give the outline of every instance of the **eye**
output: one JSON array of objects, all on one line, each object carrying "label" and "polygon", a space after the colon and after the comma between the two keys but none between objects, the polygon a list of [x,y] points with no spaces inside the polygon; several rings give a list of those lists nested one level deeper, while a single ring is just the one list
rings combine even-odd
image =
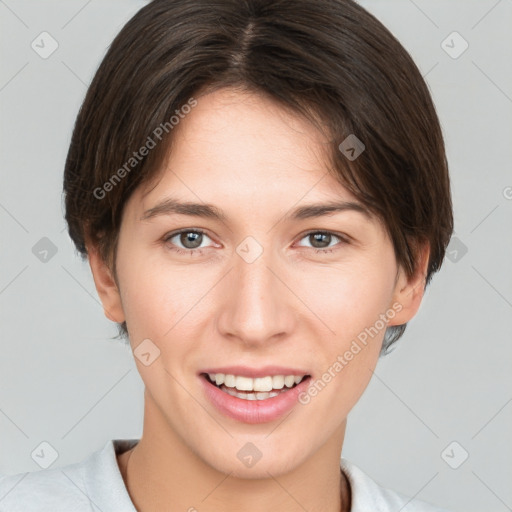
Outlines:
[{"label": "eye", "polygon": [[330,248],[336,246],[336,244],[330,245],[334,240],[334,242],[349,243],[346,238],[331,232],[327,231],[309,231],[301,240],[307,239],[313,243],[308,247],[315,249],[318,249],[314,252],[321,253],[329,253],[334,250]]},{"label": "eye", "polygon": [[201,249],[208,246],[202,246],[205,237],[209,238],[204,231],[197,229],[183,229],[176,232],[170,233],[163,238],[163,242],[168,243],[171,245],[170,249],[179,253],[187,253],[192,254],[196,252],[201,255],[202,251]]},{"label": "eye", "polygon": [[[167,234],[163,239],[163,242],[169,245],[169,249],[180,254],[201,255],[203,251],[201,250],[209,246],[203,244],[206,238],[211,239],[203,230],[187,228]],[[310,248],[315,249],[315,253],[331,253],[336,246],[340,244],[348,244],[349,240],[341,235],[326,231],[316,230],[305,234],[300,240],[307,240],[311,242]]]}]

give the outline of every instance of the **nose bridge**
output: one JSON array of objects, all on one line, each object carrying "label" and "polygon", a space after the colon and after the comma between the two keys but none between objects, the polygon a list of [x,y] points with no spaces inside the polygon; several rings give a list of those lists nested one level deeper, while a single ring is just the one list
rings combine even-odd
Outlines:
[{"label": "nose bridge", "polygon": [[260,343],[288,331],[291,327],[292,314],[289,310],[287,298],[283,295],[286,289],[274,273],[278,266],[278,261],[270,247],[265,247],[252,237],[247,237],[236,247],[236,254],[233,254],[233,269],[225,283],[227,300],[223,301],[219,324],[222,334],[234,336],[247,343]]}]

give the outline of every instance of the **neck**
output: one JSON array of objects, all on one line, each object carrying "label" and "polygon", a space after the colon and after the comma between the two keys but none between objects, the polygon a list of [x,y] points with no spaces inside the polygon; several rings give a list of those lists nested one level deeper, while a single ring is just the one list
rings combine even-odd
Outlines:
[{"label": "neck", "polygon": [[253,512],[269,509],[278,512],[301,512],[305,511],[349,512],[351,500],[350,486],[340,467],[341,448],[345,429],[345,424],[335,436],[299,465],[285,472],[276,473],[271,470],[265,472],[268,477],[257,478],[237,477],[235,471],[226,473],[217,469],[200,458],[176,432],[172,431],[164,420],[146,399],[143,436],[136,446],[119,457],[119,466],[127,489],[138,512],[145,512],[172,508],[178,510],[209,512],[232,512],[241,510]]}]

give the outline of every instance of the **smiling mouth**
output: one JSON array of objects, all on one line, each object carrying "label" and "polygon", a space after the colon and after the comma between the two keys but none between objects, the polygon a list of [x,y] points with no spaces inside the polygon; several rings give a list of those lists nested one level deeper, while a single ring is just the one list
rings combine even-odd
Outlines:
[{"label": "smiling mouth", "polygon": [[282,375],[259,378],[252,379],[252,378],[230,375],[220,374],[212,374],[202,373],[201,376],[208,382],[227,394],[245,400],[265,400],[275,397],[292,389],[305,380],[309,379],[311,375],[304,375],[300,376],[290,375],[286,376]]}]

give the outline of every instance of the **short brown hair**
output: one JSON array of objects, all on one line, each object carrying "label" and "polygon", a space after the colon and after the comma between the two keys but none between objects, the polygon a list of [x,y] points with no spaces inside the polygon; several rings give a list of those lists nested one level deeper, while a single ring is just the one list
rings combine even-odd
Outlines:
[{"label": "short brown hair", "polygon": [[[86,239],[97,246],[103,259],[115,273],[116,248],[123,206],[136,188],[153,180],[160,169],[173,135],[169,122],[192,97],[227,86],[263,94],[315,124],[329,135],[328,157],[332,175],[383,222],[393,243],[397,261],[409,276],[417,269],[420,244],[428,242],[430,250],[425,286],[440,267],[454,227],[448,169],[441,127],[427,85],[411,57],[394,36],[371,14],[352,0],[153,0],[128,21],[111,45],[92,80],[76,120],[64,172],[65,214],[70,236],[84,260],[87,256]],[[350,135],[355,135],[366,147],[357,159],[349,159],[338,147]],[[167,128],[155,148],[133,161],[134,153],[146,145],[158,126]],[[383,346],[383,354],[403,333],[407,324],[388,328]],[[119,335],[125,337],[128,333],[126,323],[119,324]]]}]

